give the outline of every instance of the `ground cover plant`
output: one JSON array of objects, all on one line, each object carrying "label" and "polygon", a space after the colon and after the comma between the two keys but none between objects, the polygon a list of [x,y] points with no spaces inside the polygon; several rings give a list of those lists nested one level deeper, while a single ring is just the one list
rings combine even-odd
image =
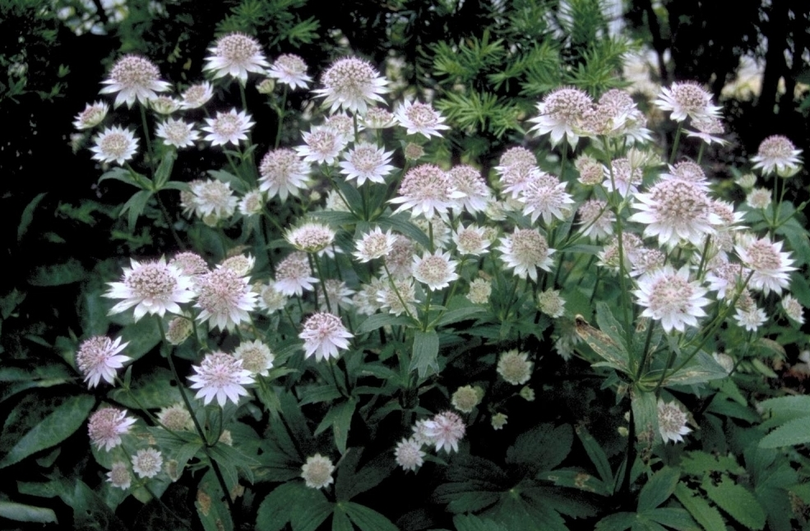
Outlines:
[{"label": "ground cover plant", "polygon": [[[622,76],[633,44],[608,32],[603,4],[579,2],[494,4],[479,15],[487,24],[472,38],[429,38],[410,27],[416,20],[451,20],[464,6],[449,3],[394,10],[370,26],[407,45],[381,62],[353,47],[351,35],[334,33],[328,56],[316,64],[292,50],[270,51],[245,20],[269,8],[245,2],[222,22],[203,59],[169,82],[152,56],[124,51],[114,56],[94,96],[73,117],[75,157],[95,161],[97,198],[89,197],[66,217],[109,216],[119,252],[99,259],[88,272],[78,259],[35,271],[33,285],[61,285],[61,277],[82,279],[76,327],[60,327],[52,343],[33,329],[19,335],[19,352],[0,368],[6,416],[0,442],[0,468],[15,481],[0,488],[0,515],[13,527],[310,530],[454,529],[459,530],[798,529],[807,527],[810,400],[803,391],[810,364],[803,308],[810,304],[803,153],[786,135],[764,135],[755,155],[735,161],[721,107],[704,85],[692,80],[673,81],[644,99]],[[272,44],[312,41],[317,23],[276,14],[287,34]],[[15,289],[2,298],[2,319],[18,318],[25,294]],[[19,238],[30,225],[41,196],[26,207]],[[24,341],[38,344],[45,354],[26,354]],[[122,201],[105,205],[105,193]]]}]

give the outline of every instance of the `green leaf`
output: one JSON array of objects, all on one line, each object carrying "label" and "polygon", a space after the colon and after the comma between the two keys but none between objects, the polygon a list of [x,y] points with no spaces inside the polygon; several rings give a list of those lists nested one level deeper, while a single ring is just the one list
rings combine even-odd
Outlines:
[{"label": "green leaf", "polygon": [[76,258],[71,258],[65,263],[37,267],[28,280],[29,284],[40,287],[47,287],[65,285],[75,283],[86,279],[86,273],[80,262]]},{"label": "green leaf", "polygon": [[470,318],[474,315],[485,311],[484,307],[476,306],[469,306],[445,312],[440,319],[436,322],[436,326],[443,326],[466,320]]},{"label": "green leaf", "polygon": [[161,367],[155,367],[152,371],[138,377],[134,386],[129,390],[118,388],[111,390],[109,397],[129,408],[136,409],[143,407],[149,409],[156,409],[170,406],[175,403],[180,402],[182,398],[176,384],[172,386],[173,376],[170,371]]},{"label": "green leaf", "polygon": [[732,481],[729,477],[724,475],[719,484],[715,485],[708,477],[704,479],[702,486],[711,500],[741,524],[750,529],[759,530],[764,528],[766,520],[766,515],[762,507],[750,491]]},{"label": "green leaf", "polygon": [[396,526],[392,523],[383,515],[367,507],[351,502],[345,502],[345,508],[347,513],[352,522],[359,527],[361,531],[398,531]]},{"label": "green leaf", "polygon": [[[594,351],[598,355],[606,360],[606,365],[627,374],[631,374],[629,367],[629,355],[623,346],[606,333],[591,326],[582,317],[578,316],[575,319],[575,331],[579,337],[583,339]],[[608,320],[604,316],[603,319]]]},{"label": "green leaf", "polygon": [[341,460],[337,473],[337,479],[335,485],[335,496],[338,501],[348,501],[360,494],[374,488],[390,475],[396,467],[396,461],[390,458],[390,453],[386,452],[375,457],[358,471],[357,467],[363,453],[363,448],[349,448]]},{"label": "green leaf", "polygon": [[240,178],[233,174],[223,170],[209,170],[208,172],[211,176],[220,181],[229,185],[231,189],[244,195],[248,191],[244,182]]},{"label": "green leaf", "polygon": [[690,490],[684,483],[679,483],[676,487],[674,493],[677,499],[703,528],[706,531],[725,530],[726,528],[722,517],[717,509],[712,506],[700,495]]},{"label": "green leaf", "polygon": [[348,433],[353,415],[357,404],[355,398],[351,398],[346,401],[333,406],[327,413],[315,431],[316,436],[321,433],[330,426],[332,427],[336,445],[341,454],[346,453],[346,448]]},{"label": "green leaf", "polygon": [[765,414],[770,413],[769,426],[777,425],[797,418],[804,417],[810,414],[810,396],[806,395],[798,395],[794,396],[787,396],[769,399],[763,401],[759,404]]},{"label": "green leaf", "polygon": [[439,338],[437,332],[433,330],[426,332],[417,329],[414,334],[412,357],[409,369],[410,371],[417,370],[420,378],[424,378],[432,372],[439,373],[439,367],[437,358],[439,351]]},{"label": "green leaf", "polygon": [[361,322],[357,329],[357,333],[367,333],[378,329],[384,326],[411,326],[414,324],[412,319],[405,316],[396,316],[389,313],[380,313],[369,316],[368,318]]},{"label": "green leaf", "polygon": [[400,233],[410,238],[421,245],[426,248],[430,248],[430,239],[420,228],[411,222],[409,217],[404,214],[399,214],[391,216],[383,216],[376,220],[382,230],[386,230],[390,229]]},{"label": "green leaf", "polygon": [[25,234],[33,219],[33,215],[36,208],[48,192],[42,192],[34,197],[29,203],[23,211],[19,225],[18,224],[17,236],[19,242]]},{"label": "green leaf", "polygon": [[177,152],[173,149],[168,149],[164,154],[162,159],[155,174],[155,187],[156,191],[163,189],[165,184],[168,182],[172,172],[174,162],[177,157]]},{"label": "green leaf", "polygon": [[141,319],[136,323],[126,326],[121,333],[122,342],[127,342],[128,344],[123,353],[132,359],[131,363],[148,353],[162,341],[160,330],[154,318],[152,317],[146,317]]},{"label": "green leaf", "polygon": [[507,450],[506,463],[520,465],[533,473],[543,470],[551,470],[562,462],[570,451],[573,441],[573,432],[570,425],[566,424],[554,428],[552,424],[541,424],[535,428],[517,437],[514,445]]},{"label": "green leaf", "polygon": [[95,401],[92,396],[84,395],[67,399],[52,412],[23,436],[0,462],[0,468],[10,466],[39,451],[53,446],[63,441],[75,432],[84,422],[93,406]]},{"label": "green leaf", "polygon": [[506,527],[490,519],[485,519],[472,515],[456,515],[453,519],[453,521],[456,531],[509,531]]},{"label": "green leaf", "polygon": [[340,391],[333,385],[322,385],[320,386],[301,386],[300,391],[301,405],[324,402],[328,402],[341,397]]},{"label": "green leaf", "polygon": [[591,461],[599,474],[602,481],[607,485],[613,485],[614,481],[612,470],[606,454],[599,444],[584,426],[578,426],[575,430],[579,439],[582,443]]},{"label": "green leaf", "polygon": [[142,183],[148,181],[145,177],[138,174],[142,181],[140,182],[133,177],[133,173],[126,169],[120,167],[116,167],[105,173],[98,180],[99,183],[109,179],[117,180],[139,188],[143,188]]},{"label": "green leaf", "polygon": [[671,507],[673,508],[658,508],[643,512],[645,517],[656,522],[679,531],[700,531],[700,527],[695,522],[686,510],[679,508]]},{"label": "green leaf", "polygon": [[195,504],[197,513],[205,531],[233,531],[233,524],[230,513],[225,501],[221,497],[221,489],[217,486],[212,487],[207,484],[201,483],[198,489]]},{"label": "green leaf", "polygon": [[659,506],[671,496],[674,491],[680,476],[680,472],[676,469],[665,467],[650,478],[641,490],[639,497],[638,508],[638,512],[646,512]]},{"label": "green leaf", "polygon": [[355,224],[358,220],[355,215],[349,212],[331,211],[318,211],[310,213],[311,216],[323,220],[328,224],[335,227],[339,227]]},{"label": "green leaf", "polygon": [[623,531],[632,527],[637,522],[638,518],[637,513],[622,512],[610,515],[597,522],[595,529],[598,531]]},{"label": "green leaf", "polygon": [[128,213],[128,229],[130,232],[134,230],[138,219],[142,213],[148,201],[151,198],[153,191],[141,190],[132,195],[128,201],[123,206],[120,215],[122,216],[126,213]]},{"label": "green leaf", "polygon": [[332,531],[355,531],[345,511],[345,508],[341,502],[338,502],[335,507],[332,517]]},{"label": "green leaf", "polygon": [[676,385],[687,385],[707,382],[713,380],[724,379],[728,377],[728,372],[712,358],[713,357],[701,350],[690,362],[675,373],[666,377],[664,381],[663,385],[667,386]]},{"label": "green leaf", "polygon": [[0,517],[20,522],[53,523],[57,523],[56,515],[52,509],[38,507],[2,500],[0,500]]},{"label": "green leaf", "polygon": [[653,441],[661,440],[658,424],[657,401],[654,393],[641,391],[637,387],[632,394],[631,405],[635,422],[637,436],[637,440],[642,441],[648,441],[648,445],[652,445]]},{"label": "green leaf", "polygon": [[759,442],[759,448],[777,448],[787,446],[793,446],[810,442],[810,416],[806,416],[791,420],[771,432]]}]

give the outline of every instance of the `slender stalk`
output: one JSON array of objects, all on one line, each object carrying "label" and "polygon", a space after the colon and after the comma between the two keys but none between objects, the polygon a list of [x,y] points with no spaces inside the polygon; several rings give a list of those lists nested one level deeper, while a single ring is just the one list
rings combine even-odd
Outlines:
[{"label": "slender stalk", "polygon": [[672,149],[669,160],[669,165],[673,164],[676,157],[679,146],[680,140],[682,133],[683,127],[682,122],[679,122],[678,128],[674,139]]},{"label": "slender stalk", "polygon": [[143,104],[139,104],[140,111],[145,142],[146,143],[147,153],[149,160],[149,165],[152,176],[154,181],[154,161],[152,148],[151,137],[149,130],[145,107]]},{"label": "slender stalk", "polygon": [[183,242],[176,231],[171,220],[171,216],[165,205],[157,192],[154,196],[164,219],[176,243],[181,250],[185,250],[185,246]]},{"label": "slender stalk", "polygon": [[286,101],[288,89],[285,83],[282,93],[281,105],[277,108],[278,116],[278,124],[274,142],[274,149],[278,149],[280,142],[282,132],[283,128],[283,123],[286,113]]}]

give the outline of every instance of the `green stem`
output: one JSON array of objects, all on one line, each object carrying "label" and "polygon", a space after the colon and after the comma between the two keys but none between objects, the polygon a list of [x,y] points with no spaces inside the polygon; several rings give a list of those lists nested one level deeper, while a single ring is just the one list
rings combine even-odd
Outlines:
[{"label": "green stem", "polygon": [[162,215],[176,243],[181,250],[185,250],[185,246],[182,241],[175,229],[171,220],[170,214],[165,205],[160,197],[157,191],[154,196],[158,205]]},{"label": "green stem", "polygon": [[285,83],[282,93],[282,97],[281,104],[277,109],[278,113],[278,124],[274,144],[274,149],[278,149],[280,143],[282,131],[283,123],[286,113],[286,103],[287,93],[288,89]]},{"label": "green stem", "polygon": [[154,180],[154,163],[151,139],[151,137],[148,126],[148,122],[144,105],[139,104],[142,123],[142,127],[144,132],[144,137],[146,145],[148,158],[149,158],[149,165],[153,180]]},{"label": "green stem", "polygon": [[683,127],[682,122],[680,122],[673,142],[673,145],[669,160],[670,165],[674,163],[678,150]]}]

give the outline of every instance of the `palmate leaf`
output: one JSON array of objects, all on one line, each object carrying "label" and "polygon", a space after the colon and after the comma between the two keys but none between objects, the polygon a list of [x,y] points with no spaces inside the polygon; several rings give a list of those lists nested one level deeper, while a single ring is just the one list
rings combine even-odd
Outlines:
[{"label": "palmate leaf", "polygon": [[542,470],[551,470],[562,462],[570,451],[573,441],[573,431],[570,425],[565,424],[555,428],[550,424],[541,424],[535,428],[518,436],[514,445],[507,450],[506,463],[519,466],[532,474]]},{"label": "palmate leaf", "polygon": [[396,462],[391,458],[389,453],[381,454],[371,460],[358,470],[357,467],[363,454],[363,448],[349,448],[340,462],[335,485],[335,496],[338,501],[349,501],[354,497],[375,487],[391,474],[396,467]]},{"label": "palmate leaf", "polygon": [[676,469],[665,467],[653,475],[646,483],[639,494],[638,509],[639,512],[646,512],[659,506],[671,496],[675,489],[680,476],[680,472]]},{"label": "palmate leaf", "polygon": [[701,494],[697,494],[689,489],[684,483],[679,483],[676,487],[674,493],[677,499],[703,528],[706,531],[722,530],[725,529],[725,524],[723,519],[718,510],[707,502]]},{"label": "palmate leaf", "polygon": [[396,526],[392,523],[383,515],[367,507],[351,502],[346,502],[342,504],[345,509],[347,514],[354,524],[362,531],[398,531]]},{"label": "palmate leaf", "polygon": [[807,416],[796,418],[785,423],[771,432],[760,441],[759,448],[775,448],[810,443],[810,415]]},{"label": "palmate leaf", "polygon": [[[585,341],[594,351],[598,355],[606,361],[594,364],[596,366],[608,366],[626,374],[631,374],[629,366],[629,355],[627,350],[624,346],[621,341],[609,334],[590,325],[580,316],[575,316],[575,331],[579,337]],[[612,325],[607,328],[612,331]]]},{"label": "palmate leaf", "polygon": [[502,496],[501,501],[498,505],[483,513],[482,516],[489,517],[505,526],[511,531],[534,531],[538,530],[549,531],[569,531],[564,520],[551,506],[529,504],[517,494],[509,493]]},{"label": "palmate leaf", "polygon": [[308,488],[301,482],[290,482],[281,485],[271,492],[260,504],[256,520],[256,528],[265,531],[279,531],[285,528],[290,522],[294,531],[315,531],[321,523],[325,521],[334,510],[334,505],[328,501],[321,490]]},{"label": "palmate leaf", "polygon": [[709,478],[705,478],[701,486],[706,492],[708,497],[722,509],[740,523],[749,529],[758,530],[765,528],[766,515],[763,509],[752,493],[741,485],[735,483],[725,474],[716,486]]},{"label": "palmate leaf", "polygon": [[472,515],[458,515],[453,518],[453,523],[457,531],[510,531],[506,527],[490,519],[485,519]]},{"label": "palmate leaf", "polygon": [[439,351],[439,338],[437,332],[433,330],[426,332],[418,330],[414,332],[414,337],[412,351],[412,356],[409,370],[416,370],[421,378],[423,378],[430,374],[439,372],[439,367],[437,358]]}]

